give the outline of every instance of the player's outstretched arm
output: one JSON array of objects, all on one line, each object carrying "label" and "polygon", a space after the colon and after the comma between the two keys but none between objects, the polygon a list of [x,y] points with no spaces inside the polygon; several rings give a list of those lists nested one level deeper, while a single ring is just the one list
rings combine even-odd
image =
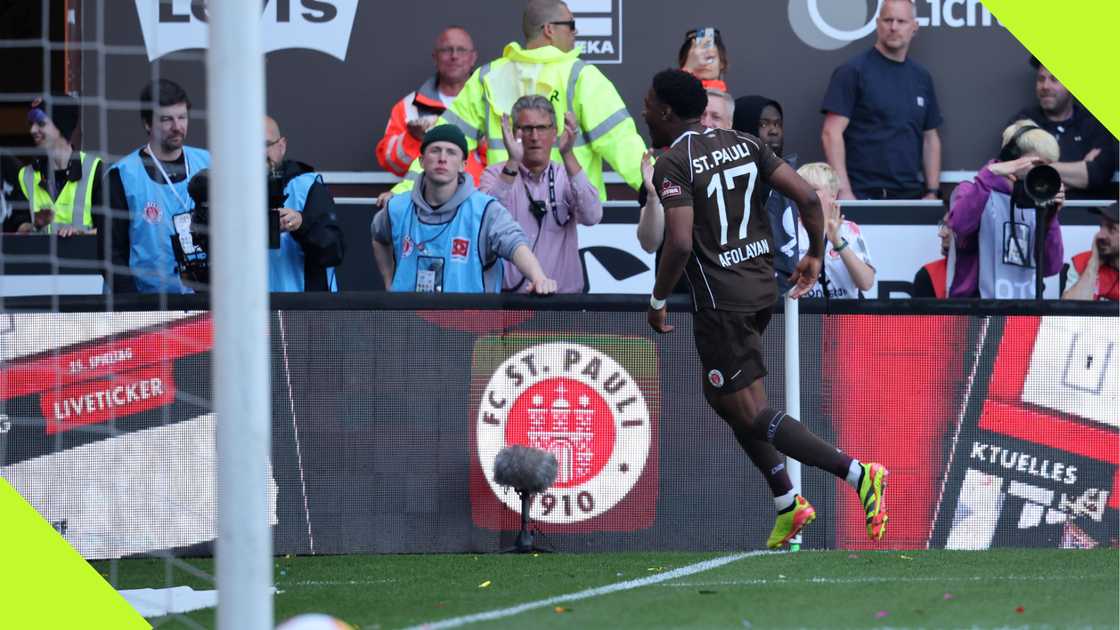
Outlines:
[{"label": "player's outstretched arm", "polygon": [[[661,263],[657,271],[655,284],[652,296],[653,300],[664,301],[670,295],[673,288],[678,283],[692,249],[693,209],[691,205],[673,207],[666,211],[666,232],[662,252]],[[673,331],[673,326],[667,323],[667,313],[664,305],[654,309],[652,301],[648,316],[649,324],[656,332],[667,333]]]}]

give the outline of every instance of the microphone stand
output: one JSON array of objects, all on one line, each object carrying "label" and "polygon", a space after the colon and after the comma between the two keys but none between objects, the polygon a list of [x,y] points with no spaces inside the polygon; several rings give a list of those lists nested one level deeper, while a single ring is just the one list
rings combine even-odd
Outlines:
[{"label": "microphone stand", "polygon": [[516,490],[521,500],[521,526],[513,547],[508,548],[503,550],[502,553],[550,553],[550,550],[538,547],[534,543],[534,539],[533,535],[529,530],[529,512],[533,493]]}]

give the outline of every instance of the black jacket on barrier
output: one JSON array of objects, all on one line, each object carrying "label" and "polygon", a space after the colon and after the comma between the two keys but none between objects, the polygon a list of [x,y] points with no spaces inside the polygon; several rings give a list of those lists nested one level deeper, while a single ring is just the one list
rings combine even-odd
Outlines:
[{"label": "black jacket on barrier", "polygon": [[[341,265],[345,249],[344,238],[338,223],[334,201],[321,178],[317,178],[310,188],[302,210],[302,225],[292,235],[304,252],[305,291],[329,291],[327,268]],[[315,171],[310,165],[286,159],[280,166],[282,186],[286,186],[291,179]]]}]

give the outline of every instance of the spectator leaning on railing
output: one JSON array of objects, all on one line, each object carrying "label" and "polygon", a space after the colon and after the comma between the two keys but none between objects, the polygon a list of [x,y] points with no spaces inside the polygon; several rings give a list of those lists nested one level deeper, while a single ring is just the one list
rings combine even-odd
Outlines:
[{"label": "spectator leaning on railing", "polygon": [[411,192],[395,196],[375,215],[371,225],[374,255],[387,290],[406,292],[459,292],[468,293],[499,292],[502,285],[503,267],[498,258],[509,259],[528,280],[526,291],[538,294],[552,294],[557,284],[543,272],[522,229],[497,200],[475,189],[472,179],[464,174],[468,146],[461,129],[447,124],[434,127],[426,133],[421,146],[422,173]]},{"label": "spectator leaning on railing", "polygon": [[1091,250],[1074,255],[1068,268],[1065,286],[1070,287],[1062,294],[1062,299],[1073,300],[1120,300],[1120,274],[1118,274],[1118,256],[1120,256],[1120,232],[1118,232],[1118,207],[1115,203],[1107,207],[1093,210],[1101,215],[1100,222],[1100,230],[1095,234]]},{"label": "spectator leaning on railing", "polygon": [[1032,56],[1031,65],[1036,69],[1035,90],[1038,104],[1021,110],[1011,121],[1029,119],[1055,137],[1060,149],[1059,160],[1051,164],[1060,174],[1071,198],[1108,199],[1115,200],[1117,196],[1117,184],[1112,180],[1118,165],[1118,145],[1116,139],[1076,100],[1064,85]]},{"label": "spectator leaning on railing", "polygon": [[[490,166],[483,174],[480,190],[493,196],[506,207],[525,232],[545,274],[556,280],[558,293],[579,293],[584,291],[584,279],[578,243],[578,225],[594,226],[602,219],[603,209],[596,189],[589,181],[571,151],[578,132],[573,113],[566,114],[564,129],[557,145],[558,128],[555,110],[547,98],[537,95],[523,96],[513,105],[511,117],[503,118],[503,138],[510,157],[504,164]],[[527,292],[529,283],[513,263],[506,261],[504,291]],[[550,161],[553,145],[558,147],[563,163]]]},{"label": "spectator leaning on railing", "polygon": [[[1035,204],[1026,193],[1022,180],[1034,166],[1055,161],[1059,154],[1058,144],[1052,135],[1027,120],[1017,122],[1003,131],[1002,161],[992,161],[982,167],[973,180],[961,183],[952,195],[948,220],[954,236],[956,259],[950,297],[979,297],[987,299],[1031,299],[1035,297],[1035,262],[1036,214]],[[1065,194],[1061,191],[1044,219],[1046,227],[1044,276],[1051,276],[1059,272],[1063,259],[1063,246],[1058,216]]]},{"label": "spectator leaning on railing", "polygon": [[[420,152],[419,146],[424,136],[460,92],[472,72],[477,61],[477,52],[470,34],[462,27],[452,26],[442,31],[436,41],[432,54],[437,73],[396,103],[393,108],[383,136],[376,146],[377,161],[384,169],[398,176],[404,176]],[[476,149],[470,155],[465,169],[478,183],[483,168],[483,162]]]}]

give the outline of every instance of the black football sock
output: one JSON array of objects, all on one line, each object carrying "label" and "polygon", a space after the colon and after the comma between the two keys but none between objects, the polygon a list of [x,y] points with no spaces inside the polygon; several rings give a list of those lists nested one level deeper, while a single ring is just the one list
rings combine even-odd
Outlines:
[{"label": "black football sock", "polygon": [[[754,465],[762,474],[774,497],[783,497],[792,491],[792,484],[785,466],[785,457],[781,454],[770,444],[756,438],[747,431],[735,431],[735,437]],[[788,502],[783,500],[783,506]]]},{"label": "black football sock", "polygon": [[783,412],[768,408],[762,411],[753,421],[752,432],[757,438],[767,440],[778,451],[801,462],[829,472],[842,479],[846,479],[852,459],[834,446],[826,442],[807,429],[803,424],[788,416]]},{"label": "black football sock", "polygon": [[770,444],[762,441],[753,439],[748,443],[742,446],[754,464],[764,476],[773,496],[777,497],[785,494],[792,490],[792,484],[785,466],[785,457]]}]

